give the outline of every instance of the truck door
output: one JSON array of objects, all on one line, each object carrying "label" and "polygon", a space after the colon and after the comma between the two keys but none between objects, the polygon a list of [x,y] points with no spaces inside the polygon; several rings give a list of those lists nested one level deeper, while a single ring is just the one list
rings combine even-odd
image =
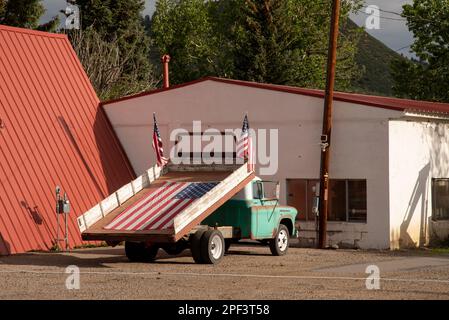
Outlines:
[{"label": "truck door", "polygon": [[254,206],[252,211],[254,215],[253,218],[254,227],[252,227],[253,238],[258,239],[263,239],[272,238],[273,232],[276,227],[277,229],[277,220],[275,216],[275,206],[277,202],[276,200],[270,200],[266,198],[266,194],[265,185],[262,181],[256,181],[253,186],[254,192],[254,200],[256,201],[256,205]]},{"label": "truck door", "polygon": [[263,201],[262,199],[261,204],[257,209],[256,220],[257,218],[256,238],[262,239],[271,238],[273,234],[273,230],[277,227],[277,222],[276,215],[274,209],[275,209],[275,205],[274,201]]}]

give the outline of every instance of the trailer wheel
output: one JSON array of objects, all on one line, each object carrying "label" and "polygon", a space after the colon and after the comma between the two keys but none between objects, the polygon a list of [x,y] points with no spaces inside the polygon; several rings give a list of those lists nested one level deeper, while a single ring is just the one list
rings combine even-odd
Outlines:
[{"label": "trailer wheel", "polygon": [[191,252],[193,258],[196,263],[203,263],[201,252],[201,239],[206,230],[201,230],[201,229],[194,232],[196,233],[191,234],[189,239]]},{"label": "trailer wheel", "polygon": [[221,232],[217,230],[212,229],[205,232],[201,239],[201,255],[203,262],[207,264],[216,264],[221,260],[224,255],[225,249],[225,242],[223,236]]},{"label": "trailer wheel", "polygon": [[125,241],[125,252],[128,259],[132,262],[150,262],[154,261],[158,252],[159,247],[153,245],[149,245],[144,242],[133,242]]},{"label": "trailer wheel", "polygon": [[275,256],[281,256],[286,254],[288,249],[289,243],[289,233],[288,229],[285,225],[281,224],[280,224],[277,232],[275,238],[270,240],[269,243],[271,253]]}]

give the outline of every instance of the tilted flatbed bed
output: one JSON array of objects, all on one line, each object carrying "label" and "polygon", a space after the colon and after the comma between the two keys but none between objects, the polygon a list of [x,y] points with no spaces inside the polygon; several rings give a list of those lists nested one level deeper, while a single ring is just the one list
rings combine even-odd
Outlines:
[{"label": "tilted flatbed bed", "polygon": [[[247,165],[179,165],[169,164],[161,168],[155,165],[135,180],[124,186],[78,218],[78,224],[84,240],[101,240],[109,242],[124,241],[146,241],[156,243],[176,242],[191,232],[197,225],[248,184],[254,177],[254,172],[248,172]],[[138,204],[167,183],[209,183],[207,182],[217,183],[210,189],[173,217],[172,226],[162,229],[130,230],[107,228],[111,223],[127,210]]]},{"label": "tilted flatbed bed", "polygon": [[113,245],[125,241],[125,252],[130,261],[154,261],[160,248],[171,254],[175,255],[190,247],[194,261],[198,263],[218,263],[233,242],[243,239],[259,240],[263,243],[269,243],[272,255],[284,255],[287,251],[290,237],[297,235],[295,224],[297,210],[291,207],[278,205],[279,199],[279,183],[276,188],[277,198],[265,197],[264,184],[269,182],[258,179],[246,163],[241,165],[222,165],[210,164],[175,165],[170,163],[162,167],[154,166],[139,177],[121,188],[79,217],[78,222],[83,240],[101,240]]}]

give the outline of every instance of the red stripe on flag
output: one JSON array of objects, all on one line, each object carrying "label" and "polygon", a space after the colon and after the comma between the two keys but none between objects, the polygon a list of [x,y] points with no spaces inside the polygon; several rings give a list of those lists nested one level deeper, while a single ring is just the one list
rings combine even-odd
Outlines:
[{"label": "red stripe on flag", "polygon": [[[109,229],[124,230],[128,227],[143,215],[153,208],[155,206],[161,201],[162,201],[173,192],[179,189],[179,185],[175,183],[166,183],[165,185],[159,188],[149,196],[139,202],[139,205],[135,205],[131,207],[126,211],[126,215],[120,215],[110,224],[105,228]],[[161,197],[160,201],[156,202]],[[151,207],[145,207],[149,205]]]},{"label": "red stripe on flag", "polygon": [[[173,219],[187,207],[194,201],[197,199],[185,199],[182,201],[187,200],[181,207],[177,208],[177,210],[172,213],[168,215],[169,214],[164,215],[165,218],[161,224],[156,228],[154,229],[161,230],[165,228]],[[154,225],[153,223],[152,227]]]},{"label": "red stripe on flag", "polygon": [[[142,225],[163,209],[169,203],[170,203],[169,199],[173,196],[173,194],[184,186],[184,183],[178,183],[176,187],[171,190],[166,194],[159,201],[154,203],[139,214],[132,217],[133,219],[126,224],[126,225],[121,227],[120,229],[134,230],[138,230],[140,227]],[[158,208],[157,208],[155,212],[151,212],[152,210],[163,201],[166,201]],[[133,226],[133,225],[143,217],[145,218]],[[150,215],[145,217],[149,213],[151,211]]]},{"label": "red stripe on flag", "polygon": [[120,224],[134,212],[137,211],[144,206],[150,202],[155,198],[172,186],[175,183],[170,182],[166,182],[166,183],[143,198],[124,211],[119,215],[109,224],[104,228],[110,229],[108,228],[113,228]]},{"label": "red stripe on flag", "polygon": [[149,230],[150,229],[156,224],[160,221],[164,219],[164,217],[174,209],[181,203],[185,200],[181,199],[176,199],[171,201],[171,205],[166,209],[165,209],[163,214],[159,215],[159,216],[141,229],[145,230]]}]

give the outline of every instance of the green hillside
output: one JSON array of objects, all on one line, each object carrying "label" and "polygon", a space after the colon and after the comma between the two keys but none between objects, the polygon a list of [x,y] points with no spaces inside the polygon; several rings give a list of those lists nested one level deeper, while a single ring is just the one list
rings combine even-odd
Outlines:
[{"label": "green hillside", "polygon": [[[358,53],[356,57],[357,64],[362,68],[362,74],[361,78],[353,82],[353,91],[363,93],[389,96],[393,96],[392,89],[393,80],[390,74],[390,62],[394,59],[406,59],[388,47],[380,41],[363,31],[361,37],[358,47]],[[347,27],[350,28],[359,28],[354,22],[350,21]]]}]

